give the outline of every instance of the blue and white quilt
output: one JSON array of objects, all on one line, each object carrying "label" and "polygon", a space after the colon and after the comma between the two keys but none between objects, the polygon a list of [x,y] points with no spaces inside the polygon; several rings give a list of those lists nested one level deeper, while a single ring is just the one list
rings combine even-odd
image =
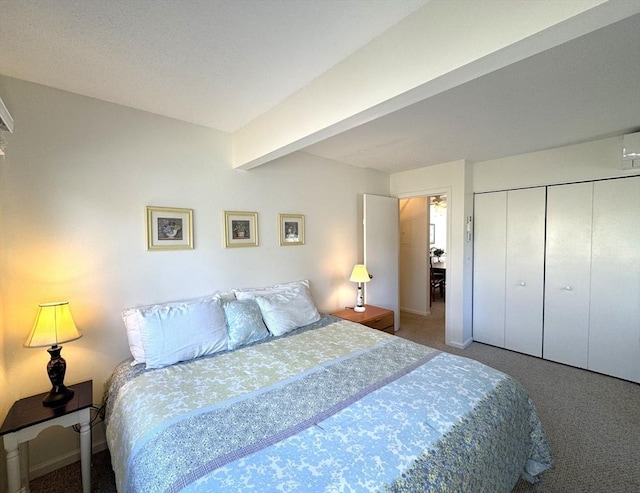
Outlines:
[{"label": "blue and white quilt", "polygon": [[551,465],[551,455],[536,409],[522,387],[509,376],[475,361],[456,356],[330,316],[323,316],[319,322],[282,336],[238,349],[155,370],[144,370],[144,365],[131,367],[128,360],[116,368],[107,391],[107,438],[119,492],[352,492],[393,491],[510,492],[520,476],[532,482]]}]

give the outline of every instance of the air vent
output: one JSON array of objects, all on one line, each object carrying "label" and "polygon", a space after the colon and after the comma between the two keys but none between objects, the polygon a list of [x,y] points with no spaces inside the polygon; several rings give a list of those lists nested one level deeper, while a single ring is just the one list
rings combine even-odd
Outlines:
[{"label": "air vent", "polygon": [[1,98],[0,99],[0,131],[13,132],[13,127],[14,121],[6,107]]},{"label": "air vent", "polygon": [[632,134],[627,134],[623,136],[622,169],[633,169],[640,168],[640,131]]}]

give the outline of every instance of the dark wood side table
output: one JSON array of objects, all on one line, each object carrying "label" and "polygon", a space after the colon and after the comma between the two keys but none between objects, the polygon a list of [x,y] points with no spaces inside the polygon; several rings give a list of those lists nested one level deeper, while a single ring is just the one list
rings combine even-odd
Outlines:
[{"label": "dark wood side table", "polygon": [[8,488],[9,493],[28,491],[28,441],[33,439],[42,431],[52,426],[60,426],[67,427],[80,424],[81,467],[83,493],[90,493],[91,487],[90,469],[91,461],[91,441],[90,410],[93,402],[92,380],[69,386],[75,392],[72,399],[64,405],[57,407],[44,407],[42,401],[48,392],[18,400],[13,404],[0,429],[0,436],[3,436],[4,446],[7,453],[7,466]]},{"label": "dark wood side table", "polygon": [[366,310],[363,312],[357,312],[352,308],[346,308],[342,310],[331,313],[331,315],[365,325],[372,328],[384,331],[389,333],[394,334],[394,312],[391,310],[371,305],[364,305]]}]

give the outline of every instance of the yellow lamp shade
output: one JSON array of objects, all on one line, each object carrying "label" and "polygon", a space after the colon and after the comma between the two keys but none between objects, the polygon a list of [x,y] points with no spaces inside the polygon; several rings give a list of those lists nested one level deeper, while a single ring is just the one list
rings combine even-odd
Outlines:
[{"label": "yellow lamp shade", "polygon": [[82,335],[78,330],[75,324],[70,311],[68,302],[56,302],[50,303],[40,304],[36,319],[31,332],[24,345],[26,347],[38,347],[53,346],[80,338]]},{"label": "yellow lamp shade", "polygon": [[361,264],[356,264],[354,267],[350,277],[350,282],[370,282],[370,277],[365,265]]}]

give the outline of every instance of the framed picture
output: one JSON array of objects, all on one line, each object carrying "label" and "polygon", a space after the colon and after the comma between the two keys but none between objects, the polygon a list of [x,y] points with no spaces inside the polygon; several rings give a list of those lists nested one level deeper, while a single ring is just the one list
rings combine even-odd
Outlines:
[{"label": "framed picture", "polygon": [[160,250],[193,249],[193,209],[158,207],[146,206],[147,228],[147,250]]},{"label": "framed picture", "polygon": [[305,236],[304,215],[284,214],[279,214],[279,243],[281,246],[304,245],[305,243]]},{"label": "framed picture", "polygon": [[224,219],[225,247],[245,247],[258,246],[258,214],[254,212],[224,211]]},{"label": "framed picture", "polygon": [[435,224],[430,224],[430,244],[434,244],[435,242]]}]

